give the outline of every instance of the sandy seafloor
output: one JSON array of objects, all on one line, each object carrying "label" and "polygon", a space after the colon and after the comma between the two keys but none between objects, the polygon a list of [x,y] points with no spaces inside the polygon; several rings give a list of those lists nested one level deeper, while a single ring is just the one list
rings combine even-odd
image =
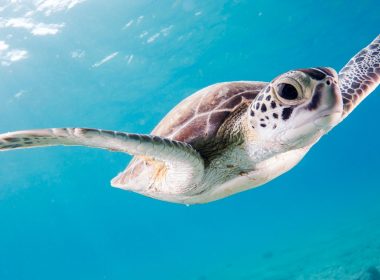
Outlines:
[{"label": "sandy seafloor", "polygon": [[[293,170],[262,187],[205,205],[187,207],[154,200],[132,193],[109,187],[109,181],[129,162],[129,156],[94,149],[61,147],[0,153],[0,280],[47,279],[139,279],[244,280],[327,279],[380,280],[380,248],[379,123],[380,93],[378,88],[341,124],[324,137]],[[257,1],[239,0],[223,1],[167,0],[158,1],[24,0],[0,0],[0,132],[47,127],[91,127],[147,134],[169,110],[185,97],[208,85],[222,81],[251,80],[268,81],[287,70],[315,66],[329,66],[338,70],[357,52],[379,34],[380,1]]]}]

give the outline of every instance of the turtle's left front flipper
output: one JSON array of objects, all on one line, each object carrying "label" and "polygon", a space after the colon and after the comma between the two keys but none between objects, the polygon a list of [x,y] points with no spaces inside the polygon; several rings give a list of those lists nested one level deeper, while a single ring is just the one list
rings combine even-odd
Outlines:
[{"label": "turtle's left front flipper", "polygon": [[374,41],[365,48],[363,49],[350,60],[342,69],[339,73],[339,84],[343,99],[343,113],[342,120],[367,96],[379,85],[380,81],[380,35],[378,35]]},{"label": "turtle's left front flipper", "polygon": [[145,156],[164,163],[167,169],[165,180],[170,181],[173,188],[181,188],[185,189],[199,182],[203,175],[204,171],[204,165],[202,157],[199,154],[192,146],[184,142],[176,141],[152,135],[134,134],[112,131],[83,128],[54,128],[48,129],[20,131],[2,134],[0,134],[0,151],[15,149],[62,145],[73,146],[84,146],[104,149],[141,156]]}]

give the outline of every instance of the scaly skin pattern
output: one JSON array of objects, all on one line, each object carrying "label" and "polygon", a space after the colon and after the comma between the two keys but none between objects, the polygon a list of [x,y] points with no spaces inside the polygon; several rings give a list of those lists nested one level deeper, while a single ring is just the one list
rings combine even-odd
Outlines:
[{"label": "scaly skin pattern", "polygon": [[351,113],[358,104],[378,86],[380,77],[380,37],[378,36],[373,42],[353,57],[338,74],[332,68],[320,67],[300,69],[287,72],[277,77],[270,82],[233,82],[217,84],[206,88],[187,98],[174,108],[158,125],[151,134],[135,134],[87,128],[61,128],[20,131],[0,134],[0,151],[28,148],[61,145],[99,148],[136,155],[127,169],[112,180],[111,184],[116,187],[136,192],[154,198],[177,203],[193,204],[210,202],[264,184],[294,167],[318,140]]},{"label": "scaly skin pattern", "polygon": [[379,85],[380,81],[380,34],[373,42],[363,49],[350,60],[342,69],[339,73],[339,81],[343,99],[344,109],[344,114],[342,119],[346,116],[368,95]]}]

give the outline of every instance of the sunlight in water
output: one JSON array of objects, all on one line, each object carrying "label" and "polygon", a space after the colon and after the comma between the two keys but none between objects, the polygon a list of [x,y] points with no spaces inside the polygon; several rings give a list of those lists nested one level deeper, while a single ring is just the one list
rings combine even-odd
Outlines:
[{"label": "sunlight in water", "polygon": [[[378,88],[346,119],[321,140],[294,169],[263,186],[209,204],[186,206],[167,203],[111,187],[110,180],[126,167],[131,158],[126,154],[81,147],[54,147],[0,152],[0,280],[135,279],[196,280],[307,280],[327,279],[380,280],[380,190],[378,182],[379,157],[378,140],[380,136],[378,112],[380,104]],[[188,0],[0,0],[0,134],[21,130],[60,127],[88,127],[132,133],[149,134],[171,109],[196,91],[216,83],[234,81],[269,81],[292,69],[315,67],[331,67],[338,71],[361,49],[372,41],[379,33],[379,1],[260,1],[238,0],[202,1]],[[185,111],[190,113],[198,109],[188,106]],[[210,105],[218,100],[210,98]]]}]

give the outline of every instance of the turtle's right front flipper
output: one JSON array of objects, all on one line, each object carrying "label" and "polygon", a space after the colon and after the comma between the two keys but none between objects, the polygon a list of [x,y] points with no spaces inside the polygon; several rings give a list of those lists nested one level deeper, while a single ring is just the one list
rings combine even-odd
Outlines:
[{"label": "turtle's right front flipper", "polygon": [[192,146],[184,142],[175,141],[157,136],[140,134],[134,134],[112,131],[83,128],[55,128],[51,129],[20,131],[0,134],[0,151],[15,149],[62,145],[73,146],[84,146],[105,149],[140,156],[144,156],[153,160],[164,163],[165,169],[162,175],[159,179],[165,181],[163,185],[167,186],[171,192],[185,193],[195,188],[197,183],[201,180],[204,172],[204,165],[202,157],[199,154]]},{"label": "turtle's right front flipper", "polygon": [[380,84],[380,34],[376,38],[376,39],[354,56],[339,72],[339,82],[343,100],[343,113],[342,120],[355,109],[357,105],[373,91]]}]

